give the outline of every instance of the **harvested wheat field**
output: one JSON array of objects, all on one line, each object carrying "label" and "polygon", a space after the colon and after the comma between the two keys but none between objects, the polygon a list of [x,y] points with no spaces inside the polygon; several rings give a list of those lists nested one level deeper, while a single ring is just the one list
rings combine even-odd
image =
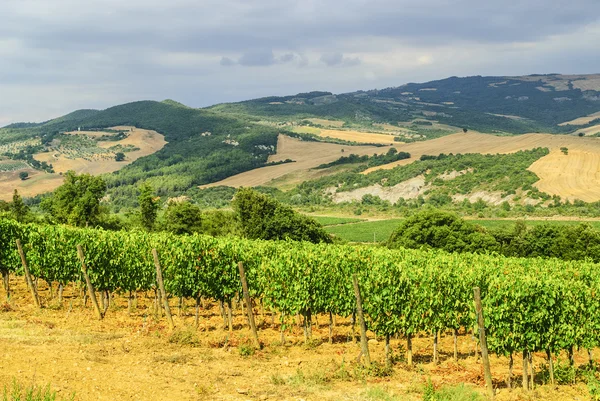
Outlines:
[{"label": "harvested wheat field", "polygon": [[[17,189],[21,195],[29,197],[52,191],[63,183],[63,177],[59,174],[71,170],[80,173],[87,173],[95,175],[117,171],[127,165],[140,158],[154,153],[163,148],[166,143],[164,136],[154,131],[122,126],[110,129],[129,131],[129,136],[121,141],[97,141],[97,150],[105,152],[91,155],[85,159],[81,157],[73,158],[56,151],[40,153],[33,156],[36,160],[51,163],[56,173],[52,174],[28,168],[10,172],[0,172],[0,200],[11,200],[13,191]],[[114,160],[115,151],[108,149],[116,145],[127,146],[139,148],[125,153],[125,160],[120,162]],[[84,135],[94,137],[104,135],[104,132],[84,131],[76,131],[68,134]],[[20,171],[27,171],[30,175],[28,179],[23,181],[19,177]]]},{"label": "harvested wheat field", "polygon": [[[365,174],[380,169],[390,169],[400,165],[406,165],[419,159],[421,155],[437,155],[441,153],[481,153],[485,154],[510,153],[540,147],[550,148],[551,153],[532,165],[530,169],[541,178],[534,186],[552,195],[557,195],[570,200],[579,199],[587,202],[600,201],[600,138],[579,137],[570,135],[528,134],[516,136],[496,136],[474,132],[460,133],[451,135],[427,141],[406,144],[396,147],[401,151],[409,152],[412,158],[365,170]],[[559,149],[565,147],[569,150],[565,156]]]},{"label": "harvested wheat field", "polygon": [[[26,169],[12,172],[0,172],[0,200],[8,201],[12,199],[14,189],[17,189],[20,195],[28,197],[34,196],[38,194],[52,191],[62,184],[64,178],[58,174],[52,174],[32,169]],[[21,180],[19,176],[20,171],[25,171],[29,173],[29,178],[25,180]]]},{"label": "harvested wheat field", "polygon": [[[294,128],[294,132],[307,133],[319,136],[325,138],[330,138],[365,144],[378,144],[393,145],[401,142],[394,141],[394,136],[391,134],[368,132],[348,130],[322,129],[312,127],[300,126]],[[395,131],[403,131],[403,128],[398,127]],[[398,132],[399,136],[403,132]]]},{"label": "harvested wheat field", "polygon": [[600,119],[600,112],[597,112],[584,117],[580,117],[576,119],[559,124],[559,126],[574,125],[585,125],[596,119]]},{"label": "harvested wheat field", "polygon": [[[129,136],[123,140],[115,141],[97,142],[98,148],[108,150],[103,154],[85,158],[79,157],[75,158],[71,158],[57,152],[53,152],[39,153],[34,156],[36,160],[48,162],[53,165],[55,172],[59,173],[73,170],[79,173],[100,174],[114,172],[140,158],[154,153],[163,148],[166,144],[164,136],[154,131],[141,129],[133,127],[117,126],[109,129],[128,131]],[[107,149],[117,145],[125,146],[130,145],[140,150],[128,151],[124,161],[118,162],[114,160],[114,152]],[[99,132],[76,131],[67,134],[98,136],[105,133]]]},{"label": "harvested wheat field", "polygon": [[334,161],[345,155],[356,154],[360,156],[386,153],[390,147],[362,146],[354,146],[317,142],[304,141],[279,134],[276,154],[269,157],[269,162],[275,162],[290,159],[295,162],[263,167],[235,175],[221,181],[201,186],[203,188],[218,186],[244,187],[263,185],[286,174],[308,170],[317,166]]},{"label": "harvested wheat field", "polygon": [[[368,331],[369,347],[375,366],[369,373],[357,360],[360,348],[349,320],[338,317],[329,343],[328,316],[315,317],[312,340],[306,344],[301,329],[295,325],[287,330],[282,344],[277,315],[273,321],[270,314],[255,307],[261,348],[253,348],[246,320],[238,306],[234,308],[234,324],[232,333],[223,327],[223,319],[216,304],[208,301],[200,309],[196,326],[194,304],[185,302],[181,311],[173,300],[171,307],[176,328],[171,331],[154,306],[154,296],[138,292],[129,312],[126,298],[114,294],[104,320],[97,321],[89,304],[85,308],[78,288],[66,286],[62,303],[50,295],[48,287],[40,279],[39,286],[42,309],[34,307],[21,277],[11,277],[13,292],[9,302],[0,303],[0,386],[11,386],[14,380],[25,385],[49,386],[61,400],[73,396],[76,401],[107,400],[229,400],[360,401],[389,400],[420,401],[429,379],[435,388],[463,385],[469,391],[485,394],[482,363],[474,356],[474,338],[460,330],[458,338],[458,361],[454,360],[452,334],[443,333],[440,340],[440,364],[432,363],[432,338],[426,335],[413,339],[414,366],[408,366],[404,356],[405,338],[391,339],[391,346],[394,356],[391,370],[384,369],[384,342]],[[535,390],[527,392],[518,387],[521,374],[519,360],[515,360],[513,391],[507,389],[508,360],[491,356],[493,380],[498,400],[590,400],[585,384],[550,386],[537,382]],[[535,370],[540,372],[546,354],[538,353],[534,355]],[[585,350],[575,354],[577,365],[587,364]],[[7,294],[0,289],[0,296],[3,302]]]}]

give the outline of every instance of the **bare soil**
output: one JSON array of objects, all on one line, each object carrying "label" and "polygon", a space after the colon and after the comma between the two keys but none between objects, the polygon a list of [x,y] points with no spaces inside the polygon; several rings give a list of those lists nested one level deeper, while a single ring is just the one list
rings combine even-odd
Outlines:
[{"label": "bare soil", "polygon": [[[307,344],[299,327],[295,326],[286,332],[285,344],[280,343],[280,325],[271,322],[270,312],[261,313],[261,308],[255,307],[262,349],[252,350],[245,317],[235,307],[234,330],[231,334],[225,329],[217,306],[210,302],[200,309],[199,326],[194,325],[194,306],[187,301],[180,312],[177,300],[170,300],[176,326],[175,331],[170,331],[153,306],[154,296],[138,293],[130,315],[125,297],[115,294],[105,319],[98,322],[89,306],[84,308],[80,290],[71,285],[66,288],[62,305],[50,297],[48,286],[40,280],[39,287],[43,308],[38,310],[34,307],[21,277],[12,276],[11,285],[17,289],[10,301],[0,305],[0,385],[10,385],[15,379],[26,384],[49,385],[63,398],[75,393],[77,400],[412,400],[420,400],[428,379],[437,388],[462,383],[480,393],[484,393],[483,368],[474,355],[474,340],[470,334],[461,333],[458,338],[459,352],[457,363],[453,359],[452,335],[443,334],[440,342],[441,364],[432,364],[432,337],[424,335],[414,339],[415,365],[409,368],[403,360],[405,339],[392,339],[391,344],[396,360],[390,375],[368,374],[357,361],[359,346],[352,339],[352,326],[349,321],[338,317],[333,332],[333,343],[329,345],[327,317],[318,315],[313,331],[313,341]],[[537,384],[534,391],[508,390],[505,383],[508,373],[507,359],[491,356],[492,372],[498,400],[590,400],[585,385],[555,386]],[[371,359],[381,366],[384,360],[384,343],[369,332]],[[535,354],[534,359],[537,372],[545,361],[543,355]],[[587,356],[578,351],[575,358],[578,364],[587,363]],[[519,359],[516,358],[514,372],[517,383],[521,373]],[[2,288],[0,299],[6,299]]]}]

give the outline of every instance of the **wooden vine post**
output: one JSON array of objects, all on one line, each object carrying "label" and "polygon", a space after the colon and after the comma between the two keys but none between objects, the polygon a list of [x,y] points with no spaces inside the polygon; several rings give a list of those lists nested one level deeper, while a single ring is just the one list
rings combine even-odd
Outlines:
[{"label": "wooden vine post", "polygon": [[21,260],[24,271],[27,284],[31,292],[32,297],[36,306],[36,307],[40,308],[41,306],[37,292],[37,290],[33,283],[27,263],[20,240],[17,238],[16,243]]},{"label": "wooden vine post", "polygon": [[161,268],[157,252],[155,248],[151,250],[152,252],[156,269],[157,280],[159,288],[160,294],[164,303],[165,314],[169,325],[170,329],[174,329],[174,324],[171,313],[169,305],[167,296],[165,291]]},{"label": "wooden vine post", "polygon": [[80,260],[82,273],[88,290],[89,296],[91,300],[97,315],[98,319],[103,319],[104,315],[101,310],[98,303],[95,292],[89,277],[87,273],[87,268],[85,263],[85,259],[83,251],[81,245],[77,245],[78,256]]},{"label": "wooden vine post", "polygon": [[366,333],[366,328],[362,306],[362,299],[358,282],[356,274],[353,274],[353,282],[357,308],[358,322],[360,327],[361,337],[361,352],[365,359],[365,364],[368,368],[371,362]]},{"label": "wooden vine post", "polygon": [[479,332],[479,336],[481,348],[481,352],[482,360],[484,367],[484,372],[487,390],[490,399],[494,400],[494,391],[490,366],[487,343],[485,331],[484,319],[480,293],[480,288],[475,286],[474,291],[474,296],[477,316],[477,320]]},{"label": "wooden vine post", "polygon": [[254,341],[254,345],[258,348],[260,348],[260,343],[256,327],[251,300],[249,295],[248,286],[243,265],[240,261],[238,264],[238,268],[242,285],[243,293],[244,300],[247,306],[246,310],[247,310],[248,319],[249,325],[253,335]]}]

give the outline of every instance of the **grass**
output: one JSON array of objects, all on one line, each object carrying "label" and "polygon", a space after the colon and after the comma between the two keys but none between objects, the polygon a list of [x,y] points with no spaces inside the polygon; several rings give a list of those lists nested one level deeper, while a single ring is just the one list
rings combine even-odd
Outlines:
[{"label": "grass", "polygon": [[443,387],[439,389],[435,390],[430,381],[424,390],[423,401],[483,401],[484,398],[474,390],[467,387],[463,384],[452,387]]},{"label": "grass", "polygon": [[[387,240],[403,219],[393,219],[373,221],[360,221],[359,219],[345,218],[339,218],[341,222],[326,224],[317,219],[323,225],[328,233],[333,234],[342,239],[351,242],[363,242],[367,243],[371,242],[383,242]],[[563,225],[577,225],[583,222],[586,222],[596,229],[600,229],[600,221],[557,220],[468,220],[473,224],[481,226],[487,229],[494,230],[503,228],[508,229],[512,228],[517,221],[522,221],[529,227],[537,226],[542,224]],[[358,220],[358,222],[351,221]]]},{"label": "grass", "polygon": [[344,224],[357,223],[365,220],[362,219],[354,218],[341,217],[320,216],[310,216],[320,224],[324,226],[340,225]]},{"label": "grass", "polygon": [[[57,394],[50,389],[50,385],[44,387],[40,387],[33,385],[25,387],[15,380],[14,380],[11,386],[4,385],[0,401],[57,401],[64,400],[61,398],[57,398]],[[72,400],[76,399],[74,393],[68,400]]]},{"label": "grass", "polygon": [[563,226],[572,226],[580,224],[584,222],[589,224],[596,229],[600,229],[600,221],[590,221],[568,220],[470,220],[471,223],[479,225],[487,229],[493,229],[510,228],[514,226],[517,221],[522,221],[529,227],[540,226],[538,225],[547,224]]},{"label": "grass", "polygon": [[334,226],[325,227],[326,231],[350,242],[377,242],[386,241],[402,220],[403,219],[392,219],[388,220],[370,221],[365,222],[351,223]]}]

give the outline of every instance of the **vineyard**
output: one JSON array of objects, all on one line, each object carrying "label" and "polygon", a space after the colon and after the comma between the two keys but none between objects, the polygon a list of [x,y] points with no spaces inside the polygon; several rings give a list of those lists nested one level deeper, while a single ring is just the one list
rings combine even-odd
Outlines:
[{"label": "vineyard", "polygon": [[[592,349],[600,345],[600,275],[597,265],[585,262],[568,262],[556,260],[508,258],[488,255],[450,254],[435,251],[389,250],[380,248],[320,245],[305,243],[254,241],[237,238],[216,238],[198,235],[178,236],[164,233],[116,232],[55,226],[28,225],[2,220],[0,224],[0,267],[7,286],[9,274],[23,275],[28,271],[35,282],[42,280],[59,286],[58,291],[71,284],[85,289],[86,269],[90,284],[106,303],[114,293],[131,295],[141,291],[159,293],[153,248],[161,267],[167,297],[196,300],[198,306],[205,298],[219,302],[230,331],[232,302],[243,292],[238,263],[244,265],[249,294],[256,308],[269,311],[281,321],[281,337],[301,316],[306,340],[310,342],[313,316],[328,316],[330,328],[336,317],[354,316],[357,312],[357,296],[352,282],[355,276],[361,293],[366,327],[389,344],[390,337],[400,336],[405,339],[408,365],[413,363],[412,339],[426,332],[433,340],[433,360],[438,361],[438,335],[444,332],[453,333],[455,340],[454,359],[458,358],[456,339],[459,331],[478,332],[472,289],[480,287],[489,351],[510,358],[508,382],[512,379],[513,356],[523,357],[523,387],[533,386],[532,352],[547,354],[552,381],[552,362],[563,351],[571,361],[575,349]],[[22,258],[16,245],[18,239],[22,246]],[[99,317],[108,311],[105,306]]]}]

